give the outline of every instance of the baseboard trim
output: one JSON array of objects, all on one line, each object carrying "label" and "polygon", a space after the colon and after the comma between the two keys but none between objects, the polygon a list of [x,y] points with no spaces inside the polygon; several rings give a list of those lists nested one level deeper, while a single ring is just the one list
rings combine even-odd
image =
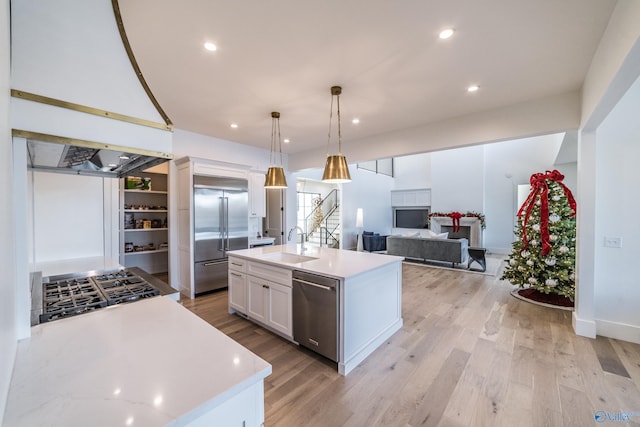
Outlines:
[{"label": "baseboard trim", "polygon": [[597,335],[621,340],[638,344],[640,344],[640,326],[626,324],[598,319],[595,320]]},{"label": "baseboard trim", "polygon": [[595,339],[596,337],[596,321],[583,319],[578,318],[577,314],[574,310],[572,318],[572,324],[576,335],[582,336]]}]

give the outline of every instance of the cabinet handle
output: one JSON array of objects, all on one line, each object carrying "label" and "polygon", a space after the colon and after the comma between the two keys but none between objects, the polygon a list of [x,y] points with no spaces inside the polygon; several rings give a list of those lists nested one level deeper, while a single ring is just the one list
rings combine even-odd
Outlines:
[{"label": "cabinet handle", "polygon": [[241,266],[244,264],[232,262],[231,264],[237,266]]},{"label": "cabinet handle", "polygon": [[269,289],[269,286],[265,285],[262,285],[263,288]]},{"label": "cabinet handle", "polygon": [[242,277],[240,274],[232,272],[231,275],[238,277]]}]

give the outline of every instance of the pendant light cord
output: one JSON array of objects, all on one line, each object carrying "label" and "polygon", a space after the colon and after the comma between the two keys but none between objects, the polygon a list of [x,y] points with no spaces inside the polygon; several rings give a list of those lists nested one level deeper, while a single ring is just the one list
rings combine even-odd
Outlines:
[{"label": "pendant light cord", "polygon": [[337,117],[338,131],[338,135],[339,155],[342,155],[341,148],[341,125],[340,102],[340,97],[341,87],[340,92],[336,91],[337,93],[332,92],[330,111],[329,129],[328,134],[327,153],[327,157],[329,156],[331,136],[332,127],[333,107],[333,101],[335,96],[337,100]]},{"label": "pendant light cord", "polygon": [[276,123],[277,129],[277,138],[279,151],[280,159],[280,167],[283,167],[282,148],[282,143],[280,131],[280,125],[279,118],[276,118],[277,125]]},{"label": "pendant light cord", "polygon": [[[272,114],[272,121],[271,142],[270,157],[270,161],[272,165],[277,166],[277,158],[276,149],[280,150],[279,151],[280,159],[280,166],[283,166],[282,147],[279,118],[280,113],[274,112]],[[276,137],[277,139],[277,145],[276,142]]]},{"label": "pendant light cord", "polygon": [[327,158],[329,155],[330,147],[331,135],[332,127],[333,107],[333,101],[334,97],[332,94],[331,101],[330,111],[329,128],[328,133],[327,152]]}]

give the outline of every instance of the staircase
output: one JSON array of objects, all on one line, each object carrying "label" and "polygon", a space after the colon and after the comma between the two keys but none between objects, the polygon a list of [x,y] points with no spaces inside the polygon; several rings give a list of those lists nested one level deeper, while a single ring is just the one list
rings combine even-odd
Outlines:
[{"label": "staircase", "polygon": [[305,219],[305,233],[308,237],[308,244],[314,246],[335,248],[339,248],[340,234],[341,229],[340,220],[340,210],[338,194],[338,190],[334,189],[323,199]]}]

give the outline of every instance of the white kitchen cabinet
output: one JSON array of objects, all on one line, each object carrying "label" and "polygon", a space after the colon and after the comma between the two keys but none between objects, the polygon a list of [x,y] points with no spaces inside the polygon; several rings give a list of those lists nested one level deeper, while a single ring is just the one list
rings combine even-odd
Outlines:
[{"label": "white kitchen cabinet", "polygon": [[268,317],[267,313],[268,309],[268,283],[266,280],[252,276],[248,276],[247,280],[248,290],[248,300],[247,315],[253,320],[266,325]]},{"label": "white kitchen cabinet", "polygon": [[255,173],[253,172],[249,174],[249,217],[266,217],[266,195],[264,186],[265,180],[265,175],[261,173]]},{"label": "white kitchen cabinet", "polygon": [[150,173],[143,172],[135,175],[150,180],[150,190],[126,188],[126,178],[120,179],[120,263],[127,267],[138,266],[151,274],[168,272],[168,180],[166,174]]},{"label": "white kitchen cabinet", "polygon": [[269,283],[268,301],[267,309],[268,320],[267,324],[274,329],[289,337],[293,337],[292,322],[292,289],[290,286],[286,286],[274,283]]},{"label": "white kitchen cabinet", "polygon": [[431,189],[416,189],[414,190],[395,190],[391,191],[391,203],[392,207],[406,207],[431,206]]},{"label": "white kitchen cabinet", "polygon": [[247,314],[247,308],[246,304],[247,298],[247,285],[246,276],[244,273],[230,272],[228,281],[229,291],[229,304],[235,311],[243,314]]},{"label": "white kitchen cabinet", "polygon": [[247,301],[248,297],[247,284],[247,277],[245,272],[246,264],[245,260],[229,256],[228,286],[229,309],[230,313],[237,312],[247,315]]},{"label": "white kitchen cabinet", "polygon": [[248,276],[249,301],[248,308],[248,315],[250,319],[259,322],[271,329],[280,333],[288,338],[292,338],[292,290],[290,286],[283,285],[260,278],[252,276]]},{"label": "white kitchen cabinet", "polygon": [[246,267],[246,280],[248,296],[246,313],[250,320],[254,321],[291,340],[293,336],[292,323],[292,303],[291,270],[253,261],[248,261]]}]

